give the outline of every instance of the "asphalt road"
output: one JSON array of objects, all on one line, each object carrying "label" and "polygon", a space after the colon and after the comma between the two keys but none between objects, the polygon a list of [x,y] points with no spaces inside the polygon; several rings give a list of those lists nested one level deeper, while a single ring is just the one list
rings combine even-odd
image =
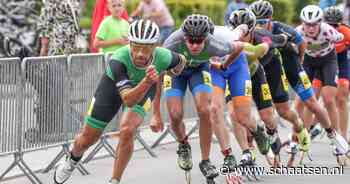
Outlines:
[{"label": "asphalt road", "polygon": [[[122,180],[121,184],[175,184],[186,183],[184,172],[177,167],[176,160],[176,144],[168,144],[157,147],[154,151],[158,154],[158,158],[153,158],[143,150],[135,152]],[[350,181],[350,167],[343,168],[342,173],[334,176],[322,174],[310,174],[310,169],[317,169],[317,167],[326,167],[330,169],[337,166],[335,158],[332,155],[329,143],[325,135],[324,139],[317,138],[313,143],[311,149],[311,156],[314,161],[305,160],[305,164],[309,169],[308,175],[276,175],[262,176],[262,180],[249,182],[247,179],[244,183],[289,184],[348,184]],[[73,176],[66,184],[107,184],[110,176],[113,158],[105,158],[92,161],[85,166],[92,173],[87,176],[83,176],[76,171]],[[200,158],[199,140],[194,138],[191,142],[193,154],[194,166],[192,173],[192,184],[206,183],[204,178],[201,174],[198,165]],[[211,160],[218,166],[222,163],[223,159],[218,144],[214,143],[212,149]],[[17,178],[0,182],[2,184],[25,184],[30,183],[28,179],[24,177]],[[53,183],[52,179],[53,171],[46,174],[38,174],[39,178],[43,181],[44,184],[49,184]],[[236,157],[240,160],[241,152],[235,140],[231,136],[233,149]],[[257,160],[259,165],[268,169],[269,167],[264,157],[259,155]],[[285,140],[290,130],[289,128],[280,128],[280,134]],[[216,183],[225,183],[224,177],[221,176],[216,179]],[[282,150],[282,161],[286,163],[286,155],[285,150]],[[49,156],[50,151],[45,151],[40,154]],[[31,159],[32,156],[26,158]]]}]

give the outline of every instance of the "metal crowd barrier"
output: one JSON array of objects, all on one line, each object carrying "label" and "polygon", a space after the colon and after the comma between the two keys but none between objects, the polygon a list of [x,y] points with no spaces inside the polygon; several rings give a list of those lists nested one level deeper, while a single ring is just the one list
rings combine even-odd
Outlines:
[{"label": "metal crowd barrier", "polygon": [[[72,55],[68,57],[67,72],[68,79],[65,88],[68,92],[67,97],[66,118],[65,122],[66,128],[65,132],[66,134],[66,140],[65,144],[62,144],[62,149],[58,155],[53,159],[43,171],[45,173],[52,169],[63,157],[69,154],[69,149],[70,143],[79,132],[84,124],[84,115],[87,110],[88,104],[92,98],[93,94],[102,75],[104,71],[104,54],[78,54],[76,55]],[[80,172],[84,175],[90,174],[80,163],[78,168]]]},{"label": "metal crowd barrier", "polygon": [[0,123],[0,154],[1,156],[12,154],[18,151],[19,147],[18,134],[18,124],[19,120],[16,112],[18,112],[18,106],[17,102],[19,97],[19,88],[20,78],[18,77],[20,73],[20,60],[17,58],[13,58],[9,59],[0,59]]},{"label": "metal crowd barrier", "polygon": [[[118,112],[117,114],[106,128],[104,132],[99,141],[93,149],[85,158],[85,159],[81,162],[85,164],[89,162],[94,159],[99,152],[104,148],[107,152],[110,157],[112,157],[116,158],[116,154],[115,149],[108,141],[109,139],[114,137],[117,133],[118,135],[118,127],[119,123],[118,123],[120,118],[121,112]],[[106,69],[108,65],[108,61],[109,61],[113,53],[109,53],[105,55],[103,63],[104,63],[104,67],[103,65],[104,70]]]},{"label": "metal crowd barrier", "polygon": [[23,158],[23,150],[25,150],[22,140],[23,134],[22,135],[23,129],[23,102],[23,86],[24,82],[23,77],[23,73],[21,72],[20,59],[18,58],[9,58],[7,59],[0,59],[0,131],[1,143],[0,156],[10,155],[14,155],[14,160],[6,170],[2,173],[0,177],[0,181],[12,170],[13,170],[17,165],[26,177],[33,183],[41,183],[40,181],[25,162]]},{"label": "metal crowd barrier", "polygon": [[[87,110],[88,104],[92,98],[93,94],[102,75],[105,71],[106,62],[110,55],[105,56],[101,54],[87,54],[81,55],[42,57],[25,58],[22,62],[19,58],[12,58],[0,59],[0,157],[5,156],[14,155],[14,162],[0,175],[0,182],[14,167],[18,166],[24,174],[33,183],[42,183],[38,178],[33,171],[25,162],[22,154],[55,147],[62,147],[61,151],[57,155],[45,168],[40,170],[43,173],[50,171],[56,164],[60,160],[69,153],[69,148],[75,135],[79,133],[84,123],[84,115]],[[83,163],[86,163],[93,159],[102,148],[106,149],[110,156],[117,157],[113,146],[109,144],[108,139],[115,137],[118,131],[118,123],[120,114],[119,112],[89,155],[84,159]],[[143,127],[138,130],[135,138],[152,157],[157,156],[152,149],[161,143],[164,138],[169,134],[175,137],[170,128],[169,123],[167,123],[167,128],[154,144],[148,145],[141,135],[142,128],[149,126],[150,116],[147,116]],[[184,100],[185,114],[184,119],[196,121],[196,125],[189,130],[189,135],[196,131],[198,127],[198,121],[197,114],[193,107],[193,97],[188,93]],[[166,110],[164,100],[161,108],[163,116],[165,122],[169,122]],[[84,175],[89,174],[81,163],[77,169]]]}]

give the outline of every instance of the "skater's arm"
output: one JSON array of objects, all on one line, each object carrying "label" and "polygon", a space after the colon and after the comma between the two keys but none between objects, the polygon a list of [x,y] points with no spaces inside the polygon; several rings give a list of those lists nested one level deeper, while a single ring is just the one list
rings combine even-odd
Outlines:
[{"label": "skater's arm", "polygon": [[225,69],[235,61],[238,56],[239,56],[242,51],[244,47],[242,46],[244,46],[243,42],[237,41],[238,42],[234,42],[232,47],[234,48],[233,51],[234,52],[231,52],[229,56],[224,60],[226,61],[222,64],[222,68]]},{"label": "skater's arm", "polygon": [[161,117],[160,107],[160,103],[162,90],[162,83],[164,75],[163,73],[161,76],[160,74],[159,81],[157,83],[157,87],[155,96],[153,102],[153,116],[160,117]]},{"label": "skater's arm", "polygon": [[162,120],[160,106],[162,104],[160,104],[162,88],[162,82],[164,75],[163,73],[160,77],[158,82],[157,83],[157,87],[155,97],[153,101],[153,114],[150,123],[150,127],[153,132],[158,132],[163,131],[164,127],[164,124]]},{"label": "skater's arm", "polygon": [[131,107],[139,103],[144,98],[148,91],[159,79],[157,72],[154,67],[155,66],[149,66],[146,71],[146,75],[144,79],[138,84],[133,88],[127,88],[121,91],[120,92],[121,97],[125,105],[126,105],[129,107]]},{"label": "skater's arm", "polygon": [[157,72],[153,66],[148,67],[146,71],[146,76],[141,80],[142,81],[135,86],[134,86],[128,76],[126,67],[120,62],[116,60],[112,60],[109,64],[109,66],[107,69],[107,73],[111,76],[114,81],[119,92],[121,98],[126,106],[131,107],[135,105],[141,101],[145,96],[150,88],[156,83],[158,79],[158,75]]},{"label": "skater's arm", "polygon": [[301,64],[302,64],[304,60],[305,50],[307,46],[306,42],[304,40],[299,46],[299,60]]}]

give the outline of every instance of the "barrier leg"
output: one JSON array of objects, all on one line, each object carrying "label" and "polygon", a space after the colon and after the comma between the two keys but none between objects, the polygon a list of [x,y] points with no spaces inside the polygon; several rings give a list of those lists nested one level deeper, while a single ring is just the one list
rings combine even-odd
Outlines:
[{"label": "barrier leg", "polygon": [[42,184],[42,182],[40,180],[34,173],[25,163],[23,160],[23,156],[22,153],[15,153],[14,155],[14,159],[13,163],[9,166],[9,168],[5,170],[5,171],[0,177],[0,181],[12,170],[13,170],[15,166],[18,166],[24,174],[31,182],[31,183],[36,184]]},{"label": "barrier leg", "polygon": [[102,149],[103,145],[102,140],[99,141],[99,142],[95,147],[84,160],[82,163],[85,164],[91,161],[100,150]]},{"label": "barrier leg", "polygon": [[115,158],[116,160],[117,155],[114,148],[111,146],[107,140],[107,138],[103,139],[104,144],[103,145],[103,146],[110,155],[111,156]]},{"label": "barrier leg", "polygon": [[151,146],[152,149],[156,147],[160,144],[162,140],[164,140],[166,136],[170,133],[169,130],[170,132],[170,127],[168,126],[161,136],[154,142]]},{"label": "barrier leg", "polygon": [[104,136],[102,136],[99,142],[96,146],[89,154],[84,160],[85,161],[81,162],[85,164],[91,161],[102,148],[105,148],[106,150],[110,155],[112,157],[116,158],[116,154],[113,147],[108,143],[107,138],[108,136],[106,135]]},{"label": "barrier leg", "polygon": [[[19,166],[28,178],[34,178],[32,179],[36,182],[31,181],[33,182],[31,183],[35,183],[42,184],[42,182],[40,180],[29,167],[24,161],[22,157],[22,156],[18,159],[20,159]],[[24,171],[25,170],[29,171],[28,172],[28,173]],[[29,179],[31,180],[33,180],[31,179]]]},{"label": "barrier leg", "polygon": [[20,169],[21,169],[25,176],[27,176],[27,177],[31,182],[32,184],[36,184],[36,183],[35,179],[31,177],[29,173],[27,173],[27,172],[24,166],[23,166],[19,163],[18,165]]},{"label": "barrier leg", "polygon": [[0,181],[13,169],[17,164],[18,166],[18,160],[16,160],[16,157],[15,159],[12,163],[4,172],[0,177]]},{"label": "barrier leg", "polygon": [[199,127],[199,120],[197,120],[195,126],[193,127],[192,128],[188,133],[187,136],[190,137]]},{"label": "barrier leg", "polygon": [[59,153],[49,164],[46,168],[41,171],[41,173],[47,173],[52,169],[53,169],[58,162],[66,155],[63,149],[59,152]]}]

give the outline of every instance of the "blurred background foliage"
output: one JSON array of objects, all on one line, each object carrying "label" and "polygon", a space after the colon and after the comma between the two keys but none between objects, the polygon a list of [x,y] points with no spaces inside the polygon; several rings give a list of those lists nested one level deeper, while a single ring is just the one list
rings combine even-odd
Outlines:
[{"label": "blurred background foliage", "polygon": [[[176,26],[179,26],[184,19],[188,14],[195,13],[201,13],[206,14],[211,17],[214,22],[219,25],[223,25],[225,12],[228,4],[232,0],[165,0],[166,3],[170,11],[176,22]],[[299,21],[299,14],[302,8],[307,5],[314,4],[318,4],[319,0],[268,0],[273,4],[274,8],[274,19],[291,24],[297,24]],[[86,0],[85,10],[83,12],[83,16],[81,19],[81,26],[88,30],[91,25],[91,19],[94,6],[96,0]],[[126,5],[129,13],[131,13],[137,6],[140,0],[126,0]],[[245,0],[248,5],[256,0]],[[343,0],[338,0],[337,3],[341,3]]]}]

